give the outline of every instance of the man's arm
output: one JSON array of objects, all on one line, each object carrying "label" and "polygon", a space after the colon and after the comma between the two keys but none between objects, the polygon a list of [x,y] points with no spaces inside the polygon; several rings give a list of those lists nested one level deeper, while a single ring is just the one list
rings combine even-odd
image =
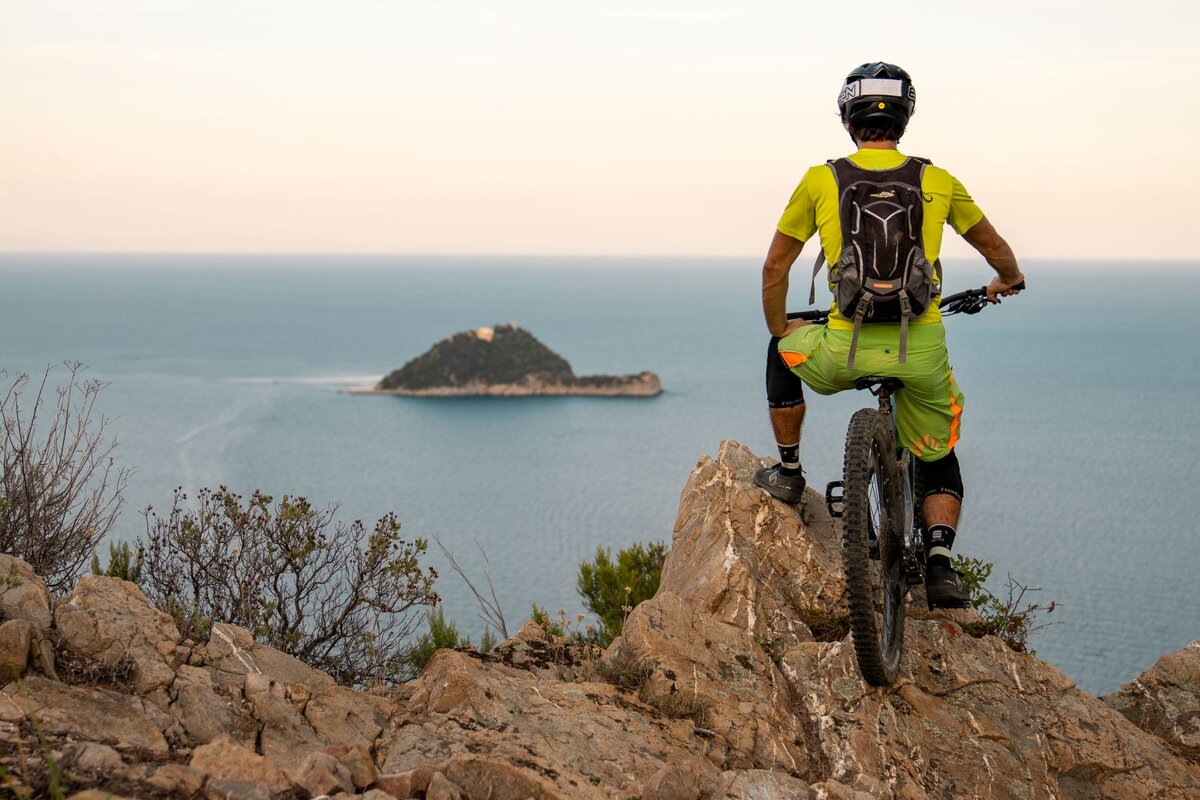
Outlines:
[{"label": "man's arm", "polygon": [[1017,294],[1020,290],[1014,288],[1025,280],[1018,266],[1016,257],[1008,243],[1000,236],[987,218],[983,218],[963,234],[963,238],[983,256],[987,262],[997,272],[997,277],[991,281],[987,287],[988,301],[999,302],[998,297]]},{"label": "man's arm", "polygon": [[762,281],[762,299],[764,313],[768,329],[773,336],[782,336],[804,322],[789,324],[786,315],[786,305],[788,286],[788,275],[791,267],[803,249],[804,242],[776,230],[763,266]]}]

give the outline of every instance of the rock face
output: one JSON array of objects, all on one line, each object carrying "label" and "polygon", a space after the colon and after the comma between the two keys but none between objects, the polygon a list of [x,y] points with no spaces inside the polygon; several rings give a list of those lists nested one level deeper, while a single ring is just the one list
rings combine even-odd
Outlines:
[{"label": "rock face", "polygon": [[1196,761],[1200,761],[1200,638],[1175,653],[1164,655],[1150,669],[1115,693],[1102,697],[1104,701],[1142,729],[1166,740],[1180,752]]},{"label": "rock face", "polygon": [[[0,762],[9,792],[45,791],[45,773],[37,772],[45,742],[71,789],[120,790],[124,796],[241,798],[336,797],[490,800],[733,800],[983,798],[1199,798],[1200,641],[1162,659],[1148,673],[1102,701],[1085,693],[1053,667],[989,637],[973,638],[948,614],[914,615],[907,623],[901,676],[890,688],[870,688],[860,679],[846,632],[835,624],[844,612],[838,531],[815,492],[800,510],[778,503],[750,483],[760,460],[736,443],[725,443],[716,459],[703,458],[687,482],[658,594],[631,612],[621,637],[606,651],[554,638],[532,622],[488,654],[440,650],[418,680],[384,691],[357,693],[230,625],[217,624],[208,643],[180,642],[177,630],[130,584],[86,577],[48,621],[49,633],[24,616],[0,621],[7,648],[24,652],[4,662],[16,677],[0,688]],[[47,673],[46,658],[32,659],[36,637],[56,636],[65,684]]]},{"label": "rock face", "polygon": [[542,395],[651,396],[663,392],[658,375],[648,372],[622,376],[576,376],[568,362],[545,346],[527,331],[511,324],[454,334],[383,378],[374,389],[352,389],[350,393],[378,393],[432,397],[488,395],[503,396]]}]

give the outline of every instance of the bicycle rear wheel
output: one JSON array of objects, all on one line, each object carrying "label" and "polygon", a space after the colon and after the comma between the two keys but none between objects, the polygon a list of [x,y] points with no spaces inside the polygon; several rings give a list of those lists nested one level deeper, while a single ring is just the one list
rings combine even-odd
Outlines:
[{"label": "bicycle rear wheel", "polygon": [[889,416],[875,409],[862,409],[853,415],[847,434],[844,467],[843,555],[852,637],[860,673],[871,685],[888,686],[896,677],[903,645],[905,578],[903,568],[903,527],[905,518],[902,479],[895,457],[895,448]]}]

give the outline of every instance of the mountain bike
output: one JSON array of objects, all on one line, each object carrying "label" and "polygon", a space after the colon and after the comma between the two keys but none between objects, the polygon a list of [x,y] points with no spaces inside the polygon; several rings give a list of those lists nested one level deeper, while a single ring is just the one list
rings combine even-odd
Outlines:
[{"label": "mountain bike", "polygon": [[[829,482],[824,496],[831,516],[842,520],[842,546],[851,631],[859,672],[870,685],[888,686],[896,679],[903,647],[906,595],[911,587],[925,584],[924,524],[921,511],[921,488],[915,460],[908,449],[897,442],[892,396],[904,385],[899,378],[867,375],[855,382],[855,389],[870,391],[878,399],[878,409],[864,408],[853,414],[847,431],[842,480]],[[985,288],[964,291],[943,298],[940,305],[942,317],[963,313],[976,314],[988,305]],[[804,319],[820,325],[828,320],[828,310],[788,313],[788,319]],[[1024,282],[1013,288],[1024,289]]]}]

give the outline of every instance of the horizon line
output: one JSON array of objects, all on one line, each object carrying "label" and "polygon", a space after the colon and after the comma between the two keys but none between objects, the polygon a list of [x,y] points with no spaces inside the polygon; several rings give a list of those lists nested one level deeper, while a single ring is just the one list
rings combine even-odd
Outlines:
[{"label": "horizon line", "polygon": [[[571,258],[620,259],[746,259],[762,260],[763,255],[724,253],[715,254],[661,253],[571,253],[487,252],[361,251],[318,250],[306,251],[268,250],[81,250],[0,249],[0,258],[10,256],[169,257],[344,257],[367,258],[518,258],[541,259]],[[1181,257],[1107,256],[1097,257],[1024,255],[1019,260],[1057,261],[1120,262],[1138,261],[1156,263],[1200,263],[1200,259]],[[984,265],[982,257],[966,255],[948,257],[947,261],[977,261]]]}]

